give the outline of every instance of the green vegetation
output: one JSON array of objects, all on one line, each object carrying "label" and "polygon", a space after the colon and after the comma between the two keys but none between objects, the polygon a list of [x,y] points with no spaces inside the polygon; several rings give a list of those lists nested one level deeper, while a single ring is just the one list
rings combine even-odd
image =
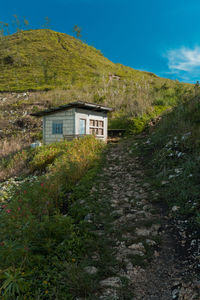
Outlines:
[{"label": "green vegetation", "polygon": [[66,34],[58,33],[51,30],[44,29],[36,30],[21,31],[11,35],[2,37],[0,43],[0,60],[1,70],[0,91],[14,91],[54,89],[56,87],[67,89],[74,85],[78,87],[82,87],[86,84],[96,84],[100,82],[111,73],[116,74],[124,79],[130,79],[135,74],[139,79],[143,77],[149,79],[153,78],[147,74],[114,64],[100,54],[98,50],[85,44],[79,40]]},{"label": "green vegetation", "polygon": [[[2,145],[0,164],[0,180],[19,174],[23,177],[8,181],[5,189],[1,189],[0,200],[0,298],[5,300],[14,299],[67,299],[71,300],[75,297],[86,297],[91,300],[99,277],[114,276],[111,265],[115,268],[118,266],[105,243],[111,243],[95,236],[96,225],[85,221],[85,217],[95,211],[96,224],[100,223],[100,216],[103,212],[105,232],[112,234],[109,224],[115,220],[111,213],[111,208],[106,195],[101,204],[97,203],[95,191],[91,194],[91,190],[96,174],[100,167],[103,144],[91,137],[69,142],[65,141],[44,146],[36,149],[24,148],[32,139],[41,138],[41,123],[28,116],[30,112],[74,101],[78,99],[110,106],[116,109],[109,116],[109,128],[125,128],[128,134],[136,134],[148,129],[150,136],[139,149],[142,154],[146,153],[153,183],[160,192],[161,199],[171,207],[176,206],[175,215],[187,221],[191,228],[200,228],[199,168],[200,130],[200,106],[198,98],[191,98],[198,93],[198,87],[158,77],[151,73],[138,71],[112,62],[105,58],[100,51],[68,35],[44,29],[40,30],[19,31],[14,34],[0,37],[0,91],[15,92],[17,94],[4,94],[0,114],[0,120],[10,120],[9,124],[5,123],[5,137],[15,136],[19,145],[20,136],[26,137],[17,148],[15,141],[7,140]],[[98,275],[89,275],[83,269],[88,266],[92,256],[96,252],[101,256],[95,264],[99,271]],[[152,255],[150,248],[145,244],[147,255],[142,258],[138,256],[132,257],[134,265],[145,265],[145,260]],[[79,38],[82,30],[78,27],[74,27],[75,32]],[[159,115],[160,124],[154,128],[155,120]],[[36,92],[22,94],[18,93],[27,90]]]},{"label": "green vegetation", "polygon": [[[138,90],[143,89],[148,90],[149,86],[168,91],[168,95],[173,99],[174,95],[174,88],[177,84],[173,81],[158,77],[151,73],[139,71],[133,69],[119,64],[114,64],[103,56],[100,51],[86,44],[75,38],[63,33],[58,33],[48,29],[42,29],[38,30],[34,30],[20,31],[12,35],[2,36],[0,42],[0,62],[1,70],[0,91],[17,91],[54,89],[59,87],[61,89],[68,89],[73,86],[80,87],[88,86],[92,84],[96,86],[104,83],[108,85],[110,81],[116,81],[124,90],[128,84],[129,88],[134,85],[140,85],[141,82],[145,82],[145,86],[142,87],[138,86]],[[109,78],[109,75],[114,75],[118,77],[118,80]],[[162,102],[162,95],[160,100]]]},{"label": "green vegetation", "polygon": [[[38,138],[41,123],[27,116],[31,112],[80,100],[106,105],[115,109],[109,116],[109,127],[127,129],[127,133],[137,133],[142,131],[154,117],[167,108],[172,107],[186,98],[191,98],[195,91],[193,85],[180,83],[175,81],[159,77],[151,73],[139,71],[119,64],[114,64],[102,55],[100,51],[67,34],[58,33],[48,29],[31,30],[20,31],[12,35],[2,36],[0,40],[0,91],[8,92],[2,97],[7,99],[2,103],[0,114],[0,122],[6,122],[3,120],[10,120],[9,124],[4,124],[3,137],[16,136],[19,141],[21,136],[25,137],[24,128],[26,128],[26,139],[34,140]],[[17,93],[29,90],[25,95]],[[9,92],[16,92],[11,98]]]},{"label": "green vegetation", "polygon": [[200,228],[200,221],[199,210],[200,206],[199,187],[200,174],[199,169],[200,133],[200,110],[199,97],[195,97],[189,101],[178,104],[172,111],[165,114],[156,129],[152,131],[150,137],[142,145],[142,150],[146,149],[146,153],[149,167],[154,171],[149,173],[150,178],[153,174],[153,183],[160,192],[160,199],[166,202],[170,209],[175,206],[174,215],[185,221],[192,230],[195,228]]},{"label": "green vegetation", "polygon": [[[0,291],[1,299],[74,299],[73,295],[85,296],[89,294],[92,285],[88,283],[93,279],[85,273],[79,259],[85,255],[88,245],[93,238],[87,229],[87,223],[83,220],[88,211],[82,211],[80,205],[73,206],[74,198],[66,196],[76,188],[79,181],[79,188],[85,189],[86,194],[91,186],[93,178],[97,171],[102,150],[104,145],[93,137],[89,137],[76,141],[58,143],[32,150],[32,158],[29,165],[40,172],[46,168],[46,174],[25,180],[20,184],[15,186],[6,197],[1,197],[0,229],[1,233],[0,248]],[[83,186],[80,180],[86,172]]]}]

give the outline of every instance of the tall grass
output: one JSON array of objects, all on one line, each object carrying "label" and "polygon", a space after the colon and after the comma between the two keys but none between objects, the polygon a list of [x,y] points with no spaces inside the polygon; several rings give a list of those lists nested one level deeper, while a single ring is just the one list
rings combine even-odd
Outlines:
[{"label": "tall grass", "polygon": [[11,154],[16,153],[16,152],[21,150],[30,145],[31,141],[18,136],[19,137],[12,137],[9,139],[7,138],[0,141],[0,158],[8,156]]},{"label": "tall grass", "polygon": [[[93,137],[87,137],[82,139],[69,142],[62,142],[42,147],[34,152],[31,163],[32,168],[40,170],[46,167],[46,174],[31,182],[26,182],[16,189],[8,203],[1,204],[0,221],[0,229],[1,233],[0,242],[0,295],[6,299],[21,297],[28,297],[28,299],[52,299],[56,297],[61,297],[60,299],[67,295],[72,298],[69,293],[70,287],[59,282],[59,278],[64,279],[68,271],[73,268],[73,264],[85,253],[87,244],[87,232],[84,223],[75,223],[73,218],[70,214],[70,209],[71,203],[67,197],[67,193],[71,192],[80,179],[87,171],[98,163],[104,144]],[[49,160],[50,154],[54,159]],[[59,291],[54,289],[59,286]],[[60,271],[63,273],[60,278]]]},{"label": "tall grass", "polygon": [[200,204],[199,189],[200,171],[199,164],[200,142],[200,106],[199,97],[195,97],[189,101],[180,104],[164,116],[163,117],[159,125],[152,133],[150,138],[142,147],[147,149],[147,156],[150,160],[149,166],[154,170],[154,183],[160,190],[161,197],[170,207],[177,206],[175,214],[185,221],[192,228],[198,228],[200,231],[200,221],[199,212]]}]

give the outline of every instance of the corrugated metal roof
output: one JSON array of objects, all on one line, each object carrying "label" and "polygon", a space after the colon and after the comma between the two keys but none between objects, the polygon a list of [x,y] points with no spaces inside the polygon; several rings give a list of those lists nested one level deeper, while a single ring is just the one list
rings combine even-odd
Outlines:
[{"label": "corrugated metal roof", "polygon": [[54,107],[43,111],[35,112],[37,113],[32,113],[29,115],[38,117],[54,113],[55,112],[65,110],[76,107],[90,110],[97,111],[101,111],[108,112],[113,110],[113,109],[108,107],[92,103],[90,103],[82,101],[75,101],[77,102],[68,103],[68,104],[57,107]]}]

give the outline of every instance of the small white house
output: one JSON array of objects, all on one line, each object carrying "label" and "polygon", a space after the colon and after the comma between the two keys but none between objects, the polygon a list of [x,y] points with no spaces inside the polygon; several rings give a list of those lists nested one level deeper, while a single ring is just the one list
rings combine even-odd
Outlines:
[{"label": "small white house", "polygon": [[43,117],[43,143],[47,144],[65,139],[69,140],[75,138],[86,135],[95,135],[99,139],[104,140],[106,143],[107,137],[107,113],[113,109],[107,107],[95,104],[85,102],[81,101],[71,103],[32,114],[30,115],[38,117]]}]

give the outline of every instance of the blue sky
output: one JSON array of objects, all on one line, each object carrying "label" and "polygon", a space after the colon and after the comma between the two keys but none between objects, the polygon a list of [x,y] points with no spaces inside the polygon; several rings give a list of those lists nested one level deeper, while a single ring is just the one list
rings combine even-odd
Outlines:
[{"label": "blue sky", "polygon": [[199,21],[200,13],[200,0],[103,0],[33,0],[12,1],[8,1],[1,4],[0,17],[0,21],[6,22],[12,25],[13,15],[15,14],[22,20],[24,15],[29,22],[31,28],[40,28],[45,22],[46,15],[51,21],[50,27],[54,30],[72,35],[72,29],[75,24],[82,28],[82,39],[89,44],[101,50],[103,54],[113,62],[120,63],[141,70],[153,72],[160,76],[187,82],[195,82],[200,79],[200,25]]}]

